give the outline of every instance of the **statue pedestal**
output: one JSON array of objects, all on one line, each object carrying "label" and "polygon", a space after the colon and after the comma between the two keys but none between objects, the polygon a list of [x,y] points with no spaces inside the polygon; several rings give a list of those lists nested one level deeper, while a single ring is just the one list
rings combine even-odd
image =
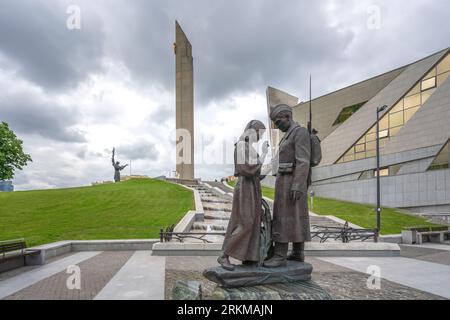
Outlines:
[{"label": "statue pedestal", "polygon": [[287,267],[270,268],[242,265],[236,266],[234,271],[228,271],[219,266],[217,267],[207,269],[202,273],[207,279],[216,283],[225,288],[246,287],[279,283],[289,283],[301,281],[307,281],[311,279],[312,265],[306,262],[288,261]]},{"label": "statue pedestal", "polygon": [[217,287],[208,299],[213,300],[332,300],[332,298],[321,286],[310,280],[308,281],[301,281],[289,283],[281,283],[277,284],[248,287],[234,288],[227,288]]},{"label": "statue pedestal", "polygon": [[203,292],[201,283],[198,281],[178,281],[174,286],[172,292],[172,299],[177,300],[332,300],[332,298],[324,289],[314,282],[310,280],[308,281],[301,281],[295,282],[247,287],[235,288],[225,288],[218,286],[210,289]]}]

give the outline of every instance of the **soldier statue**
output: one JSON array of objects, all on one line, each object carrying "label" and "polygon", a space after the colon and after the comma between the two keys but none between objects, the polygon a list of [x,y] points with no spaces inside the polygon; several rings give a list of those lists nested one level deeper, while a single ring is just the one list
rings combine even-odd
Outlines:
[{"label": "soldier statue", "polygon": [[[311,139],[307,128],[301,126],[292,119],[292,108],[286,105],[278,105],[271,110],[270,117],[276,127],[285,133],[279,145],[279,150],[276,158],[278,163],[277,168],[273,173],[276,177],[272,229],[272,236],[275,243],[274,256],[264,262],[264,266],[270,268],[282,267],[287,265],[287,260],[304,261],[304,243],[311,240],[307,197],[308,183],[311,155]],[[291,255],[287,256],[289,243],[293,243],[293,251]]]}]

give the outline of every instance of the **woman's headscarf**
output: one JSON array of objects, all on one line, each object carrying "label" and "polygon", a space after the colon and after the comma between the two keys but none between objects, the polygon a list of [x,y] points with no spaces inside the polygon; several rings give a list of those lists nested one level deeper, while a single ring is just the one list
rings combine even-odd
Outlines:
[{"label": "woman's headscarf", "polygon": [[244,131],[239,140],[243,141],[247,141],[257,142],[256,135],[257,132],[266,129],[264,124],[260,121],[258,120],[251,120],[247,125]]},{"label": "woman's headscarf", "polygon": [[[257,120],[251,120],[247,125],[243,134],[241,135],[239,140],[236,144],[236,156],[237,154],[236,162],[239,164],[250,164],[252,165],[259,164],[259,157],[256,151],[250,145],[257,142],[257,132],[266,129],[264,125],[261,121]],[[260,136],[263,134],[260,132]],[[245,143],[238,143],[243,142]]]}]

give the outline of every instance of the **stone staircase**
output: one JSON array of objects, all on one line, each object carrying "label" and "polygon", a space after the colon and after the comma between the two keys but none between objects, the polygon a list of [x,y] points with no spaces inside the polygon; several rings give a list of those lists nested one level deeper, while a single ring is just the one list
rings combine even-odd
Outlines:
[{"label": "stone staircase", "polygon": [[[199,192],[204,211],[204,220],[195,222],[193,224],[190,232],[222,233],[226,232],[231,213],[232,201],[229,197],[216,193],[211,189],[216,187],[228,193],[230,190],[222,184],[218,182],[206,182],[212,188],[210,188],[202,184],[196,185],[189,185],[189,187],[195,189]],[[333,227],[342,228],[343,224],[336,221],[325,216],[310,215],[311,232],[317,229],[313,226],[328,227]],[[223,242],[223,236],[208,235],[204,238],[213,242]],[[200,240],[192,239],[186,239],[186,242],[201,242]],[[315,237],[314,242],[319,240]]]}]

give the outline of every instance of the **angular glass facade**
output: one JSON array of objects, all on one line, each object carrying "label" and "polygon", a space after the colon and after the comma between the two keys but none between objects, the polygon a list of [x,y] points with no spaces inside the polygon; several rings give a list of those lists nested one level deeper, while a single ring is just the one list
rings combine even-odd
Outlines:
[{"label": "angular glass facade", "polygon": [[[395,136],[429,98],[441,84],[445,81],[450,74],[450,53],[443,59],[424,77],[396,104],[381,118],[379,122],[380,130],[379,134],[380,138],[380,150],[382,150],[391,137]],[[346,152],[336,163],[341,163],[368,158],[376,156],[376,124]]]}]

